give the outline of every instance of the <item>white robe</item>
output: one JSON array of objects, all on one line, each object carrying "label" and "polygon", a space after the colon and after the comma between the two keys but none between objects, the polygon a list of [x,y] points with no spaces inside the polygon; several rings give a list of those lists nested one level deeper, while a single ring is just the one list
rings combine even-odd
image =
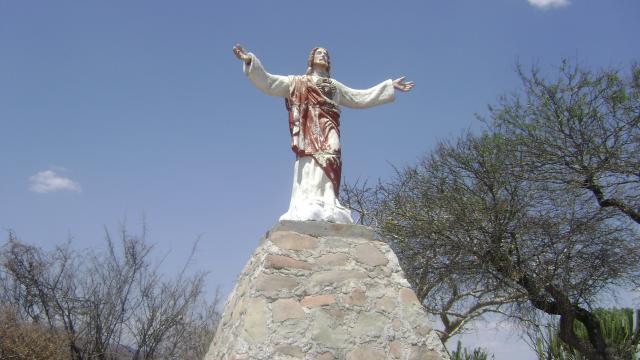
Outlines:
[{"label": "white robe", "polygon": [[[339,223],[353,223],[350,210],[340,204],[334,192],[332,183],[323,170],[312,157],[306,156],[297,159],[294,165],[293,184],[290,203],[288,211],[280,217],[280,220],[290,220],[303,221],[307,220],[324,221]],[[332,80],[336,87],[336,94],[332,100],[338,105],[353,108],[366,108],[394,101],[395,97],[392,80],[387,80],[371,88],[363,90],[352,89],[333,79]],[[285,97],[290,96],[294,76],[271,75],[267,72],[254,54],[249,53],[252,59],[250,66],[243,63],[243,70],[253,84],[267,95]],[[340,141],[336,136],[335,141]]]}]

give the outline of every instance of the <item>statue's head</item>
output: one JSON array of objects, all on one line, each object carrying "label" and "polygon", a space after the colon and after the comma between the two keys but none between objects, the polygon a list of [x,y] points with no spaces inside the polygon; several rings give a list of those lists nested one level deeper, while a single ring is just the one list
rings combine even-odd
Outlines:
[{"label": "statue's head", "polygon": [[314,68],[314,67],[325,71],[330,75],[331,68],[331,64],[329,55],[328,51],[324,48],[320,47],[316,47],[311,50],[308,59],[308,66],[306,74],[311,74]]}]

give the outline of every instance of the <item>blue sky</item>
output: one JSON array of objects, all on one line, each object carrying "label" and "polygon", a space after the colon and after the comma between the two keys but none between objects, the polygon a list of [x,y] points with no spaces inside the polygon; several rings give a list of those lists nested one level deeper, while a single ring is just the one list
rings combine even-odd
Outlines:
[{"label": "blue sky", "polygon": [[[514,0],[328,1],[320,2],[298,1],[18,1],[0,0],[0,228],[15,230],[23,241],[51,248],[71,237],[76,247],[102,247],[104,227],[114,230],[125,220],[132,231],[137,231],[144,213],[158,255],[168,254],[163,266],[168,273],[178,269],[196,238],[201,237],[195,268],[210,271],[208,287],[228,292],[259,239],[288,207],[294,157],[289,148],[287,117],[282,99],[265,96],[246,79],[230,49],[237,41],[259,56],[268,71],[279,74],[303,73],[308,51],[317,44],[331,51],[333,77],[354,88],[366,88],[386,79],[405,75],[418,84],[410,94],[399,94],[395,103],[367,110],[344,110],[342,115],[343,173],[347,181],[368,178],[372,181],[390,176],[394,166],[412,163],[440,140],[481,126],[473,114],[486,114],[487,104],[519,87],[514,64],[537,65],[551,72],[566,57],[594,69],[613,66],[623,68],[640,58],[639,0]],[[506,350],[492,349],[499,360],[510,358]]]}]

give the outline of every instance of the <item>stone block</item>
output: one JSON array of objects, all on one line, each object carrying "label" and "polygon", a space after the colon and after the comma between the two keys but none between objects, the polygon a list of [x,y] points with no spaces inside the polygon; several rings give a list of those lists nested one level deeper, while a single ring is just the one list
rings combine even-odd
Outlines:
[{"label": "stone block", "polygon": [[291,339],[300,339],[302,334],[308,333],[310,325],[306,318],[307,318],[307,314],[305,312],[305,318],[289,319],[285,321],[281,322],[274,322],[271,331],[273,338],[289,341]]},{"label": "stone block", "polygon": [[362,238],[370,240],[374,240],[374,233],[372,229],[365,226],[353,224],[340,224],[317,221],[281,221],[272,228],[271,232],[278,231],[292,231],[305,234],[309,234],[315,236],[327,236],[351,238]]},{"label": "stone block", "polygon": [[409,360],[442,360],[442,356],[437,352],[430,349],[424,346],[412,346],[411,352],[409,356]]},{"label": "stone block", "polygon": [[266,259],[267,267],[275,269],[294,269],[311,270],[312,266],[308,262],[294,259],[290,257],[281,255],[267,255]]},{"label": "stone block", "polygon": [[328,271],[321,271],[313,273],[309,279],[313,283],[322,285],[327,284],[337,284],[344,281],[349,280],[357,280],[367,278],[367,274],[361,271],[355,270],[330,270]]},{"label": "stone block", "polygon": [[414,292],[414,291],[409,288],[402,288],[399,293],[399,295],[401,302],[405,305],[417,305],[421,306],[420,302]]},{"label": "stone block", "polygon": [[266,299],[262,298],[251,298],[247,302],[246,312],[244,316],[244,334],[247,341],[254,343],[260,343],[265,341],[267,333],[267,315],[268,313]]},{"label": "stone block", "polygon": [[304,358],[304,353],[301,348],[297,346],[285,345],[281,345],[276,347],[275,352],[281,354],[301,359]]},{"label": "stone block", "polygon": [[337,322],[341,322],[345,317],[345,311],[341,309],[332,309],[328,310],[329,313],[330,314],[335,318]]},{"label": "stone block", "polygon": [[348,257],[345,253],[334,253],[332,254],[328,254],[324,255],[317,259],[316,264],[320,266],[343,266],[347,263]]},{"label": "stone block", "polygon": [[401,358],[403,349],[402,343],[398,340],[394,340],[389,343],[389,353],[393,358],[397,359]]},{"label": "stone block", "polygon": [[274,292],[279,291],[283,289],[289,290],[293,289],[298,286],[298,280],[292,277],[277,275],[261,274],[257,277],[255,286],[257,290],[261,291]]},{"label": "stone block", "polygon": [[391,313],[392,312],[394,311],[396,307],[396,303],[395,299],[389,296],[383,296],[383,297],[377,300],[375,305],[376,309]]},{"label": "stone block", "polygon": [[335,360],[335,358],[332,353],[328,352],[324,352],[315,358],[315,360]]},{"label": "stone block", "polygon": [[329,249],[346,249],[350,248],[351,244],[344,239],[342,238],[338,238],[331,237],[324,239],[325,247]]},{"label": "stone block", "polygon": [[363,312],[359,314],[351,333],[356,337],[365,335],[366,336],[378,336],[383,333],[384,329],[388,323],[385,317],[377,313],[371,313]]},{"label": "stone block", "polygon": [[270,239],[273,244],[282,249],[287,250],[300,250],[313,249],[318,247],[318,240],[311,236],[295,232],[287,231],[278,231],[270,234]]},{"label": "stone block", "polygon": [[344,302],[349,305],[355,305],[360,306],[364,305],[365,301],[365,291],[364,291],[360,289],[355,289],[345,297]]},{"label": "stone block", "polygon": [[368,345],[360,345],[348,353],[346,357],[347,360],[384,360],[385,356],[383,352]]},{"label": "stone block", "polygon": [[420,324],[416,326],[415,329],[417,333],[418,334],[422,336],[427,336],[432,331],[432,327],[426,324]]},{"label": "stone block", "polygon": [[321,310],[319,311],[313,311],[312,328],[311,332],[313,341],[322,345],[326,348],[343,348],[347,346],[347,340],[349,336],[345,328],[340,326],[339,327],[334,318],[326,312]]},{"label": "stone block", "polygon": [[357,246],[355,250],[355,256],[357,261],[364,264],[371,266],[375,266],[386,265],[389,261],[379,249],[370,243]]},{"label": "stone block", "polygon": [[335,303],[335,297],[332,295],[316,295],[314,296],[308,296],[304,298],[301,302],[301,305],[305,307],[311,308],[316,307],[327,305],[334,303]]},{"label": "stone block", "polygon": [[249,360],[249,356],[246,354],[232,354],[229,360]]},{"label": "stone block", "polygon": [[349,335],[345,329],[341,327],[336,329],[332,329],[328,327],[319,327],[315,330],[317,330],[312,336],[313,341],[318,343],[326,347],[335,349],[339,349],[348,346]]},{"label": "stone block", "polygon": [[303,318],[305,314],[299,302],[294,299],[280,299],[275,301],[272,305],[272,311],[273,321],[277,322],[281,322],[288,319],[296,319]]}]

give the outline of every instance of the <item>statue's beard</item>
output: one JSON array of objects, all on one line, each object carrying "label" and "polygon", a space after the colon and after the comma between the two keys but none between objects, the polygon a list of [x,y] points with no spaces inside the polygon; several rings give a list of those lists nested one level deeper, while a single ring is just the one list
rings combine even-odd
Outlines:
[{"label": "statue's beard", "polygon": [[[326,64],[322,63],[319,63],[315,62],[313,68],[313,72],[320,76],[325,77],[329,77],[329,74],[328,67]],[[317,66],[320,64],[322,66]]]}]

